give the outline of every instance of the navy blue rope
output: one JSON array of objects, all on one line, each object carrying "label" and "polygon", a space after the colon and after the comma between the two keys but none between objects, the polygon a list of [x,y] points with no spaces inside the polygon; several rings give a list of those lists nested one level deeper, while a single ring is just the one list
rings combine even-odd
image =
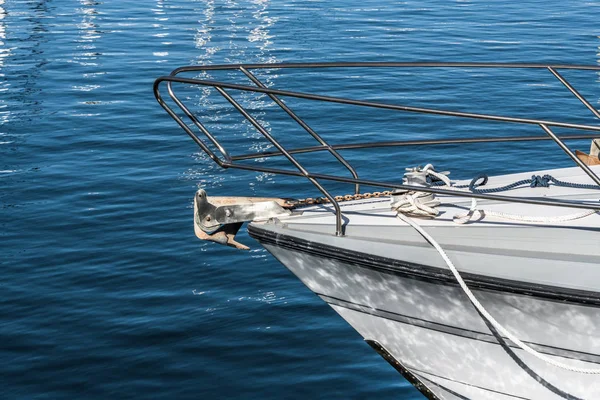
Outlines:
[{"label": "navy blue rope", "polygon": [[[487,193],[495,193],[513,189],[520,186],[527,185],[531,187],[549,187],[551,181],[554,185],[559,186],[583,189],[594,189],[599,190],[600,186],[591,184],[581,184],[568,182],[559,180],[549,175],[540,176],[538,175],[532,175],[531,179],[524,179],[498,188],[482,189],[477,188],[486,184],[488,180],[487,174],[480,174],[472,180],[468,186],[469,190],[474,193],[484,194]],[[476,183],[483,178],[483,183],[478,184]]]},{"label": "navy blue rope", "polygon": [[549,175],[545,175],[544,177],[548,177],[548,179],[556,185],[559,186],[563,186],[576,188],[589,189],[600,189],[600,185],[588,184],[580,184],[561,181]]},{"label": "navy blue rope", "polygon": [[441,186],[445,185],[445,182],[438,178],[430,175],[427,175],[426,180],[429,185],[434,186]]}]

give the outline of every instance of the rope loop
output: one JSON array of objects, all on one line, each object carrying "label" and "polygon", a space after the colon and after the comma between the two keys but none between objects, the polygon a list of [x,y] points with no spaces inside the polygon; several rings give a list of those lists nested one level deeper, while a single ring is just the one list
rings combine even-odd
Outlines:
[{"label": "rope loop", "polygon": [[[477,191],[477,187],[486,185],[488,181],[488,177],[486,174],[482,173],[480,174],[474,178],[473,178],[468,187],[470,191],[475,192]],[[482,182],[478,184],[476,183],[480,180],[482,180]]]}]

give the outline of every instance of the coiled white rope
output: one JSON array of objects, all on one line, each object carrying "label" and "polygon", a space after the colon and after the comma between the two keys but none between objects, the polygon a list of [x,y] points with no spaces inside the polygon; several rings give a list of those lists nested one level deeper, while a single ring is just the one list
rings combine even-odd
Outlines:
[{"label": "coiled white rope", "polygon": [[[518,347],[529,354],[549,364],[559,368],[574,372],[586,374],[600,374],[600,369],[592,369],[575,367],[555,360],[535,350],[526,344],[509,331],[494,318],[484,307],[478,300],[466,284],[455,266],[448,256],[436,240],[432,237],[415,221],[411,218],[403,214],[400,210],[405,209],[410,209],[412,215],[429,216],[435,216],[438,212],[434,210],[435,214],[430,210],[432,207],[420,205],[420,202],[415,200],[420,198],[417,191],[416,193],[408,193],[391,204],[398,212],[397,217],[406,223],[411,226],[433,246],[444,260],[465,294],[473,305],[486,320],[500,333],[511,341]],[[420,211],[413,210],[413,207]],[[406,201],[409,205],[405,206]]]},{"label": "coiled white rope", "polygon": [[422,192],[411,192],[413,191],[392,195],[391,207],[400,213],[420,217],[432,217],[437,216],[439,212],[437,208],[436,208],[440,203],[433,194]]}]

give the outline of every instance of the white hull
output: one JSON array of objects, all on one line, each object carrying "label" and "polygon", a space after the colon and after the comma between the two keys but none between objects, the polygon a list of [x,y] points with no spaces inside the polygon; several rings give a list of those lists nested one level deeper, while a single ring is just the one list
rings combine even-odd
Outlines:
[{"label": "white hull", "polygon": [[[211,204],[204,189],[196,193],[194,211],[197,237],[245,250],[246,246],[235,241],[235,235],[244,222],[251,221],[248,232],[341,315],[430,399],[600,399],[600,375],[576,373],[550,365],[558,361],[581,369],[600,370],[600,165],[588,166],[553,131],[556,127],[599,132],[600,127],[557,121],[407,106],[266,88],[250,70],[266,68],[448,68],[520,68],[548,70],[598,118],[598,112],[557,70],[600,70],[599,66],[477,63],[314,63],[306,64],[219,65],[182,67],[155,81],[154,94],[161,105],[210,158],[222,167],[309,178],[325,198],[293,202],[282,199],[215,198]],[[580,166],[491,177],[479,176],[472,180],[453,182],[430,166],[408,169],[403,183],[366,180],[330,145],[277,96],[356,106],[378,109],[537,126]],[[215,88],[277,151],[232,156],[199,120],[176,95],[171,84]],[[289,150],[224,89],[264,93],[321,145]],[[542,140],[542,136],[522,137],[521,136],[415,140],[397,142],[353,144],[337,148],[367,149],[376,146],[419,145],[525,141]],[[292,154],[328,150],[353,177],[317,174],[319,165],[303,166]],[[357,196],[335,197],[325,187],[332,181],[379,190],[402,190],[391,198]],[[184,78],[188,74],[212,70],[230,70],[245,74],[253,82],[252,86]],[[295,168],[280,169],[242,161],[283,155]],[[169,102],[160,95],[159,85],[168,82]],[[507,344],[486,321],[514,341]],[[406,214],[432,217],[416,221],[406,218]],[[193,125],[180,119],[180,110],[192,119]],[[593,156],[586,156],[586,162],[598,160]],[[588,134],[568,139],[593,137]]]},{"label": "white hull", "polygon": [[[309,207],[294,215],[248,225],[249,232],[308,287],[328,303],[378,351],[431,399],[600,399],[600,376],[564,370],[532,356],[496,332],[474,307],[440,255],[415,229],[396,217],[387,198],[345,202],[341,209],[346,219],[346,236],[332,236],[333,217],[329,205]],[[455,224],[452,217],[469,208],[469,199],[441,196],[440,215],[432,219],[420,219],[418,223],[441,244],[477,298],[494,318],[519,339],[544,355],[575,368],[600,370],[600,227],[599,213],[568,222],[541,224],[488,218],[464,225]],[[551,196],[573,200],[598,201],[598,191],[560,187],[526,188],[515,189],[522,196]],[[560,215],[571,211],[563,208],[482,201],[488,211],[526,215]],[[570,181],[588,182],[576,168],[537,172],[548,173]],[[492,178],[498,186],[532,175],[527,173]]]},{"label": "white hull", "polygon": [[[418,280],[307,254],[267,244],[266,248],[295,274],[314,292],[327,302],[367,340],[379,343],[439,399],[492,399],[497,400],[514,398],[537,399],[600,399],[600,378],[596,375],[588,375],[559,369],[529,355],[494,334],[479,315],[458,286]],[[480,290],[476,292],[477,297],[499,321],[537,350],[558,360],[577,367],[592,368],[600,366],[600,310],[594,306],[565,303],[523,295]]]}]

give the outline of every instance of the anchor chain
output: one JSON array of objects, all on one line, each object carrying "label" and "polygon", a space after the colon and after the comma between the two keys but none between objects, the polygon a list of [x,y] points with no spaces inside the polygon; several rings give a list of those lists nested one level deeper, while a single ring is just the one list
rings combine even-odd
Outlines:
[{"label": "anchor chain", "polygon": [[[368,193],[350,194],[334,196],[335,202],[341,202],[373,198],[386,197],[391,195],[393,191],[383,191],[381,192],[378,191],[374,192]],[[309,205],[329,203],[331,201],[325,197],[318,197],[316,198],[309,198],[301,199],[294,201],[294,206],[297,207]]]},{"label": "anchor chain", "polygon": [[[406,172],[403,181],[406,184],[430,186],[436,182],[440,182],[447,186],[453,186],[450,180],[447,176],[450,172],[436,172],[432,164],[428,164],[424,167],[406,168]],[[389,196],[398,191],[379,191],[368,193],[339,195],[334,197],[336,202],[341,202],[373,198],[385,197]],[[329,199],[325,197],[311,198],[301,199],[294,202],[295,207],[318,204],[330,203]]]}]

